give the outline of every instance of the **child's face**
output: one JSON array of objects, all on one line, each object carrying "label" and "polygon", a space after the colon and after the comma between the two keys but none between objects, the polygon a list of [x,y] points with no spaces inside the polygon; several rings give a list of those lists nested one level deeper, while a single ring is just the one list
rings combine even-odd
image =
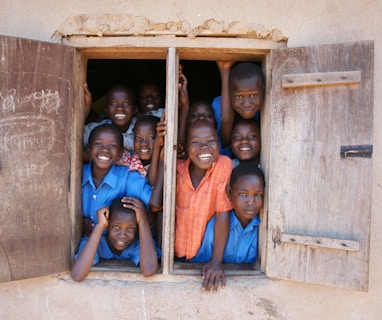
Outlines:
[{"label": "child's face", "polygon": [[189,157],[192,162],[192,164],[201,169],[205,170],[211,167],[213,163],[217,160],[219,153],[218,139],[216,131],[206,120],[200,120],[189,129],[187,144]]},{"label": "child's face", "polygon": [[140,111],[146,114],[151,114],[151,112],[160,108],[161,104],[161,94],[158,87],[156,85],[152,84],[147,84],[142,87],[139,94],[139,99]]},{"label": "child's face", "polygon": [[132,213],[127,213],[123,211],[115,211],[111,217],[109,222],[107,239],[111,248],[117,251],[122,251],[128,247],[133,241],[137,233],[137,225],[136,216]]},{"label": "child's face", "polygon": [[233,108],[242,118],[247,119],[252,119],[256,114],[260,110],[264,100],[264,84],[262,80],[256,75],[252,77],[247,79],[234,79],[230,87],[230,93],[231,103]]},{"label": "child's face", "polygon": [[215,120],[212,109],[208,106],[204,104],[199,104],[192,106],[189,111],[189,125],[193,123],[198,120],[206,120],[215,126]]},{"label": "child's face", "polygon": [[237,179],[229,193],[234,210],[236,215],[241,223],[243,227],[247,226],[250,221],[258,214],[263,205],[264,185],[262,179],[255,175],[243,175]]},{"label": "child's face", "polygon": [[156,127],[154,123],[149,123],[141,122],[136,125],[134,129],[134,150],[138,155],[141,160],[151,160],[153,148],[156,135]]},{"label": "child's face", "polygon": [[242,161],[249,161],[254,160],[259,158],[261,146],[260,131],[258,126],[254,123],[239,123],[233,127],[231,135],[231,147],[232,151],[236,158]]},{"label": "child's face", "polygon": [[123,149],[119,138],[113,130],[106,129],[101,131],[97,132],[88,146],[91,160],[95,166],[101,169],[105,169],[109,168],[118,161],[122,153]]},{"label": "child's face", "polygon": [[136,104],[135,106],[134,100],[130,93],[123,90],[115,90],[109,94],[107,102],[106,112],[108,116],[112,121],[116,125],[124,132],[128,129],[132,119],[135,115],[137,111]]}]

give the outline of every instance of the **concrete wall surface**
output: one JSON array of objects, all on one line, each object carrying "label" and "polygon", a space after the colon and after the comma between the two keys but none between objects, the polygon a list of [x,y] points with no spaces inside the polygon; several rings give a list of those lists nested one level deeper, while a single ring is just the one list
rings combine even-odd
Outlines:
[{"label": "concrete wall surface", "polygon": [[379,211],[382,206],[382,137],[379,126],[382,121],[382,31],[382,0],[357,1],[353,0],[323,0],[314,2],[302,0],[267,1],[251,0],[232,1],[220,0],[201,1],[147,0],[142,2],[129,0],[88,0],[76,1],[20,0],[16,1],[2,0],[0,14],[0,34],[46,41],[50,41],[53,34],[68,17],[81,14],[100,15],[107,13],[126,13],[159,22],[184,20],[195,26],[210,18],[220,21],[237,21],[260,24],[269,29],[278,28],[288,39],[288,47],[365,40],[374,40],[375,47],[374,110],[374,133],[372,209],[369,292],[362,292],[270,279],[264,276],[229,278],[226,288],[212,295],[200,292],[201,282],[197,277],[175,276],[155,276],[147,280],[138,275],[92,273],[83,283],[74,283],[67,273],[0,284],[0,319],[104,319],[109,317],[116,319],[283,319],[299,320],[308,319],[340,319],[375,320],[382,318],[382,276],[380,272],[382,263],[382,216]]}]

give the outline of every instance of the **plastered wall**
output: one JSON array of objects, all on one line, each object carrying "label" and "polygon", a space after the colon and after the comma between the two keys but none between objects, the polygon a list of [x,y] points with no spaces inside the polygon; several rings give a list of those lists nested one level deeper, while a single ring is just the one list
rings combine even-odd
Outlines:
[{"label": "plastered wall", "polygon": [[211,18],[222,21],[261,25],[268,29],[279,29],[288,39],[288,47],[362,40],[375,40],[374,116],[374,158],[369,292],[358,292],[270,279],[263,277],[229,279],[226,288],[215,294],[204,294],[200,292],[201,283],[198,278],[180,277],[153,277],[147,282],[138,275],[110,274],[102,277],[92,274],[88,280],[80,284],[72,282],[68,274],[64,274],[0,284],[0,319],[104,319],[108,317],[122,319],[296,319],[380,319],[382,312],[382,276],[380,272],[382,261],[382,218],[380,211],[382,204],[382,164],[380,124],[382,120],[382,90],[380,86],[382,79],[382,34],[382,1],[324,0],[315,2],[301,0],[269,1],[249,0],[235,1],[178,1],[168,0],[126,1],[75,0],[59,1],[38,0],[34,1],[21,0],[17,1],[3,0],[0,12],[0,34],[9,35],[53,42],[52,35],[68,17],[80,14],[98,16],[107,13],[126,13],[147,18],[154,22],[187,21],[191,28]]}]

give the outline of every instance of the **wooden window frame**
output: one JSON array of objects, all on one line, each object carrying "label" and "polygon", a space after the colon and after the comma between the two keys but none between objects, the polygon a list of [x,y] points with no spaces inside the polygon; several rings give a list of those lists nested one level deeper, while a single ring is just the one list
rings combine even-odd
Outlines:
[{"label": "wooden window frame", "polygon": [[[176,179],[176,157],[178,110],[178,69],[180,60],[189,60],[200,61],[205,60],[214,61],[218,60],[255,61],[264,63],[267,55],[272,49],[286,47],[286,42],[282,41],[278,43],[270,40],[264,40],[241,38],[213,38],[205,37],[190,40],[184,37],[158,36],[154,37],[109,37],[102,38],[94,37],[73,36],[62,39],[63,44],[75,47],[82,57],[81,61],[86,64],[88,59],[135,59],[166,60],[166,119],[170,124],[165,141],[165,161],[164,202],[163,237],[161,267],[159,273],[165,274],[200,275],[201,264],[195,263],[184,263],[174,262],[175,197]],[[259,270],[266,264],[257,262],[256,264],[242,264],[238,265],[230,264],[225,265],[227,275],[258,275],[263,273]],[[259,240],[259,261],[265,256],[266,234],[264,222],[260,225]],[[105,261],[92,269],[96,271],[117,271],[121,269],[121,263],[109,263]],[[134,273],[134,268],[127,268]],[[122,271],[126,271],[125,265]]]}]

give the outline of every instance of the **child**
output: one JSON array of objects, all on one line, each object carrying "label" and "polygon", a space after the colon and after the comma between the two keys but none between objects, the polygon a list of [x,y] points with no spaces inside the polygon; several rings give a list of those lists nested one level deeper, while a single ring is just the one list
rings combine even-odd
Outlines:
[{"label": "child", "polygon": [[[230,213],[230,229],[226,247],[224,253],[223,263],[253,263],[257,261],[258,233],[258,227],[260,223],[259,213],[263,205],[263,199],[265,182],[263,173],[256,165],[247,163],[242,163],[232,171],[229,188],[227,191],[228,195],[232,202],[233,209]],[[212,254],[214,234],[214,230],[215,216],[208,223],[202,244],[197,255],[192,261],[195,262],[208,262]]]},{"label": "child", "polygon": [[[156,138],[156,126],[160,119],[158,117],[150,115],[145,115],[139,118],[135,124],[133,131],[134,135],[134,152],[124,151],[118,164],[129,166],[130,170],[135,170],[139,172],[143,177],[148,177],[150,185],[154,185],[156,175],[148,175],[155,144]],[[156,161],[160,158],[154,157]]]},{"label": "child", "polygon": [[[142,274],[146,277],[150,276],[157,272],[158,266],[158,258],[151,235],[148,221],[145,206],[138,198],[127,197],[123,199],[118,198],[113,201],[109,207],[103,207],[97,210],[97,214],[99,223],[95,227],[89,238],[82,238],[74,262],[71,273],[71,277],[76,281],[81,281],[85,279],[89,272],[92,266],[98,263],[100,259],[130,259],[135,265],[139,264]],[[105,229],[107,229],[107,233],[103,234]]]},{"label": "child", "polygon": [[198,120],[202,120],[205,119],[216,127],[216,120],[215,122],[214,113],[211,104],[206,101],[201,100],[193,103],[190,107],[188,117],[188,126],[189,126],[194,122]]},{"label": "child", "polygon": [[221,141],[222,146],[221,153],[231,156],[230,144],[231,132],[234,119],[238,117],[249,119],[255,118],[259,123],[259,114],[264,101],[264,97],[265,81],[263,73],[260,67],[254,63],[244,62],[236,64],[230,72],[231,66],[235,63],[232,61],[220,61],[217,62],[221,76],[222,84],[222,90],[221,97],[217,97],[212,104],[217,124],[217,128]]},{"label": "child", "polygon": [[159,89],[158,85],[150,81],[145,83],[140,87],[139,92],[139,112],[138,117],[145,115],[152,115],[161,118],[165,110],[162,106],[162,95]]},{"label": "child", "polygon": [[129,196],[138,198],[148,207],[149,205],[153,212],[159,211],[162,206],[163,176],[163,162],[162,159],[158,171],[158,179],[154,189],[152,189],[145,179],[140,176],[138,172],[131,172],[126,166],[117,166],[116,163],[120,157],[123,151],[122,143],[123,139],[119,128],[112,124],[101,124],[93,129],[89,137],[88,152],[90,156],[90,163],[84,165],[83,169],[82,192],[83,210],[84,224],[85,235],[89,235],[92,228],[98,222],[96,212],[100,208],[109,205],[114,198],[125,196]]},{"label": "child", "polygon": [[219,155],[219,145],[215,127],[206,120],[196,120],[189,128],[187,139],[188,160],[178,160],[177,169],[176,192],[176,206],[175,255],[179,260],[190,260],[196,255],[201,244],[207,223],[212,216],[216,216],[214,227],[215,233],[212,257],[207,264],[203,266],[202,274],[203,284],[203,289],[216,291],[221,279],[223,288],[225,284],[225,277],[222,262],[224,250],[228,234],[229,222],[229,212],[232,207],[225,191],[233,165],[231,159],[225,156]]},{"label": "child", "polygon": [[[122,85],[117,85],[109,89],[106,99],[107,103],[105,111],[109,119],[106,119],[100,122],[92,122],[86,125],[84,131],[84,147],[88,144],[90,132],[97,126],[103,123],[113,123],[119,128],[123,135],[123,144],[124,148],[132,152],[134,148],[133,141],[133,129],[136,119],[137,107],[136,105],[134,92],[129,87]],[[90,107],[86,106],[86,112],[90,111]],[[86,100],[86,89],[85,91],[85,102]],[[86,161],[86,155],[85,157],[85,163]],[[90,103],[88,102],[84,104]]]},{"label": "child", "polygon": [[233,160],[234,168],[241,163],[252,163],[259,167],[260,161],[260,154],[261,146],[260,129],[258,124],[255,120],[251,119],[245,119],[239,118],[235,120],[231,136],[231,148],[234,156]]}]

